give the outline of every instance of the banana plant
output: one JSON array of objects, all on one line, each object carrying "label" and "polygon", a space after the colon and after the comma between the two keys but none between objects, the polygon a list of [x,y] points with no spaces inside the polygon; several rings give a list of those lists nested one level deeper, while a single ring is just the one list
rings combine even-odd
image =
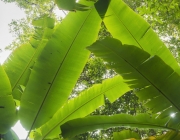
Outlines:
[{"label": "banana plant", "polygon": [[[126,117],[127,125],[132,126],[135,121],[138,127],[145,123],[148,116],[140,117],[141,120],[137,121],[138,116],[131,116],[121,115],[109,117],[105,116],[86,117],[92,112],[100,106],[104,105],[104,97],[108,98],[111,103],[128,91],[133,90],[141,100],[148,101],[146,105],[151,109],[154,114],[158,114],[158,119],[149,119],[148,127],[157,121],[157,126],[172,130],[166,136],[174,138],[179,136],[179,125],[180,107],[178,91],[180,91],[179,84],[180,84],[179,67],[176,61],[170,52],[160,40],[147,23],[120,0],[99,0],[96,4],[83,1],[77,4],[74,0],[70,0],[66,1],[56,0],[58,6],[68,10],[72,10],[77,9],[77,12],[70,12],[63,21],[63,22],[54,26],[54,20],[48,17],[44,17],[33,21],[33,25],[37,28],[35,34],[28,43],[16,49],[2,67],[0,67],[0,73],[3,82],[0,83],[0,110],[2,115],[0,115],[1,120],[0,125],[0,134],[5,134],[17,120],[16,106],[14,102],[13,97],[20,106],[18,113],[18,118],[22,124],[29,132],[30,137],[36,140],[43,139],[53,139],[58,138],[61,133],[65,137],[70,135],[67,128],[73,123],[78,126],[77,122],[88,120],[87,124],[90,123],[95,126],[85,127],[81,124],[77,130],[72,130],[73,135],[86,131],[104,127],[107,128],[125,124],[123,121]],[[114,69],[119,75],[111,79],[105,80],[102,84],[96,85],[80,93],[78,97],[68,100],[68,98],[72,91],[90,54],[89,50],[106,61],[108,67]],[[114,38],[107,38],[101,41],[94,42],[97,38],[102,20]],[[176,119],[170,119],[169,116],[172,113],[176,113]],[[96,124],[98,120],[102,121],[100,125]],[[118,123],[118,119],[122,120]]]},{"label": "banana plant", "polygon": [[[31,130],[39,127],[49,120],[60,107],[67,101],[70,94],[89,56],[90,52],[84,48],[94,42],[97,37],[98,33],[100,27],[101,19],[94,8],[86,12],[69,13],[62,23],[54,27],[53,32],[49,28],[45,31],[44,31],[40,41],[38,35],[42,31],[37,29],[37,35],[30,39],[30,44],[21,47],[14,51],[7,62],[4,65],[8,74],[10,79],[12,79],[12,84],[14,87],[18,86],[25,87],[20,91],[24,94],[19,95],[17,99],[20,100],[19,118],[22,124],[27,130],[31,131]],[[52,20],[43,18],[33,22],[34,25],[39,29],[39,27],[43,28],[47,26],[52,28]],[[24,83],[18,82],[22,80],[27,81]],[[29,72],[28,76],[25,72]],[[14,79],[13,75],[17,76]],[[92,3],[90,3],[93,7]],[[22,51],[24,48],[24,52]],[[36,53],[37,51],[38,55]]]},{"label": "banana plant", "polygon": [[[20,109],[18,115],[23,127],[30,131],[42,125],[51,118],[58,109],[67,101],[70,94],[88,58],[90,53],[84,48],[94,42],[97,37],[100,26],[101,19],[94,8],[86,12],[69,13],[62,23],[58,25],[53,29],[53,22],[51,18],[43,18],[33,21],[33,25],[37,27],[36,34],[30,40],[29,44],[23,45],[15,50],[11,55],[4,65],[6,71],[13,87],[14,98],[20,101]],[[93,2],[89,4],[93,7]],[[88,2],[84,2],[88,4]]]},{"label": "banana plant", "polygon": [[[180,79],[180,76],[169,66],[157,56],[151,56],[150,54],[135,46],[129,45],[123,45],[119,40],[111,38],[107,38],[96,42],[87,48],[91,51],[97,56],[101,58],[108,63],[108,67],[112,68],[124,78],[126,84],[132,89],[138,89],[137,96],[141,99],[148,101],[146,104],[156,115],[153,118],[146,114],[145,115],[141,114],[136,116],[132,116],[124,114],[122,114],[111,116],[96,116],[81,118],[66,122],[66,123],[61,126],[62,134],[65,138],[68,137],[72,137],[76,135],[87,131],[91,131],[97,129],[106,129],[110,127],[124,126],[128,126],[141,128],[158,128],[169,129],[173,131],[172,133],[168,133],[166,136],[170,135],[174,132],[179,131],[179,127],[180,125],[179,120],[179,116],[180,112],[178,98],[179,100],[179,95],[177,91],[180,91],[179,84],[176,79]],[[170,118],[170,114],[173,112],[177,114],[175,118]],[[162,68],[166,70],[166,72],[161,72]],[[160,99],[164,103],[162,104],[159,103]],[[175,134],[171,136],[175,138]]]}]

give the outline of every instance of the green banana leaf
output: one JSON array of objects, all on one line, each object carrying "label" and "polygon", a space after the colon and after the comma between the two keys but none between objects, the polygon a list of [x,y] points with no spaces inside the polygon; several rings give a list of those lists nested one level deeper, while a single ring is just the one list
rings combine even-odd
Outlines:
[{"label": "green banana leaf", "polygon": [[[19,100],[21,99],[22,92],[20,86],[26,86],[27,81],[28,81],[31,70],[39,55],[40,54],[51,35],[54,30],[46,27],[52,27],[53,21],[54,20],[47,17],[45,17],[44,20],[42,19],[35,20],[33,24],[36,26],[38,26],[39,22],[43,25],[43,29],[38,29],[34,30],[36,31],[35,35],[30,39],[30,43],[24,44],[22,45],[12,52],[8,58],[3,65],[4,68],[10,80],[12,88],[12,94],[14,99]],[[33,37],[36,36],[38,36],[38,40]],[[17,105],[19,104],[17,101]]]},{"label": "green banana leaf", "polygon": [[140,140],[141,138],[141,137],[138,133],[128,130],[124,130],[119,132],[114,132],[113,135],[114,140]]},{"label": "green banana leaf", "polygon": [[[10,80],[12,88],[13,94],[14,99],[20,100],[22,93],[20,91],[19,86],[21,85],[25,85],[28,79],[28,75],[30,74],[30,67],[32,66],[31,64],[28,68],[28,63],[31,59],[32,55],[34,54],[35,50],[30,44],[24,44],[11,53],[8,59],[9,60],[6,60],[3,66]],[[23,76],[24,75],[26,76]]]},{"label": "green banana leaf", "polygon": [[[173,121],[174,118],[168,119],[170,118],[161,119],[154,117],[153,117],[148,114],[138,114],[137,116],[133,116],[128,114],[116,114],[118,115],[108,116],[103,115],[99,116],[92,116],[71,120],[67,122],[61,126],[62,136],[65,138],[70,138],[75,136],[76,135],[84,133],[88,131],[93,131],[99,129],[107,129],[111,127],[122,127],[120,126],[127,127],[144,128],[161,129],[166,130],[170,130],[165,134],[161,136],[154,138],[154,140],[179,140],[180,136],[180,135],[179,131],[176,131],[177,127],[179,130],[180,126],[176,127],[176,126],[170,124],[169,122]],[[118,132],[114,132],[113,135],[114,139],[118,139],[121,140],[129,138],[135,138],[139,140],[141,137],[137,135],[137,134],[127,130],[123,130],[125,131]],[[147,139],[147,140],[151,138],[151,137]]]},{"label": "green banana leaf", "polygon": [[88,131],[93,131],[99,129],[107,129],[113,127],[122,127],[146,128],[160,129],[169,130],[174,130],[172,131],[179,129],[180,127],[179,125],[173,125],[168,122],[173,121],[174,118],[163,118],[165,119],[156,118],[156,116],[151,116],[148,114],[138,114],[137,116],[133,116],[128,114],[117,114],[112,116],[98,115],[92,116],[71,120],[62,125],[61,126],[62,136],[65,138],[70,138],[75,136],[76,135],[84,133]]},{"label": "green banana leaf", "polygon": [[166,117],[173,113],[179,113],[175,115],[179,117],[180,107],[179,97],[180,85],[180,76],[169,66],[157,56],[150,57],[148,53],[139,48],[135,46],[127,45],[123,45],[119,40],[111,38],[107,38],[103,40],[95,42],[95,43],[87,48],[97,56],[101,58],[109,63],[108,67],[113,69],[122,76],[126,80],[130,80],[126,82],[133,90],[134,88],[137,92],[137,96],[142,100],[148,100],[146,105],[151,109],[153,113],[157,113],[160,114],[159,117]]},{"label": "green banana leaf", "polygon": [[106,27],[113,37],[118,39],[122,41],[123,45],[124,44],[134,45],[142,49],[147,52],[151,55],[157,55],[167,64],[172,67],[174,71],[180,74],[180,68],[175,59],[170,52],[156,34],[152,29],[150,25],[141,17],[132,10],[121,0],[111,0],[111,2],[105,16],[104,21]]},{"label": "green banana leaf", "polygon": [[33,129],[39,127],[53,117],[54,113],[67,101],[70,94],[72,90],[75,85],[78,78],[89,56],[90,52],[84,48],[89,45],[95,41],[97,37],[100,26],[101,20],[97,13],[95,9],[93,9],[88,11],[84,12],[69,13],[66,17],[61,24],[57,25],[56,29],[51,38],[46,45],[40,56],[34,65],[26,87],[21,99],[21,103],[19,113],[20,120],[22,124],[26,129],[31,131]]},{"label": "green banana leaf", "polygon": [[76,11],[76,10],[81,11],[85,11],[90,9],[90,7],[86,5],[78,3],[76,3],[76,0],[55,0],[55,2],[57,5],[59,9],[63,10]]},{"label": "green banana leaf", "polygon": [[7,133],[8,130],[14,125],[17,120],[16,108],[15,103],[11,94],[12,91],[11,88],[10,82],[2,66],[0,64],[0,75],[1,79],[0,86],[0,134],[4,134]]},{"label": "green banana leaf", "polygon": [[117,76],[111,79],[104,80],[102,84],[98,84],[84,91],[77,97],[68,101],[62,108],[58,110],[52,118],[46,123],[38,129],[36,131],[33,135],[34,135],[35,140],[42,139],[54,138],[58,137],[61,132],[60,131],[60,125],[68,121],[76,118],[80,118],[84,117],[88,115],[95,110],[95,109],[104,104],[104,95],[109,99],[112,101],[117,98],[124,94],[125,93],[120,91],[123,89],[129,92],[129,88],[125,85],[123,80],[121,76]]}]

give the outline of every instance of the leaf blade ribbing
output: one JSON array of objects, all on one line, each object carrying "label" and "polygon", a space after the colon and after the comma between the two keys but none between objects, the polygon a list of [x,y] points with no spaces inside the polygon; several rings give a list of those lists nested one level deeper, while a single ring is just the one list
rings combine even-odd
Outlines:
[{"label": "leaf blade ribbing", "polygon": [[[39,137],[40,139],[49,138],[57,138],[52,136],[60,135],[60,131],[59,127],[64,123],[70,120],[77,118],[85,117],[86,116],[95,110],[95,109],[104,104],[104,95],[109,99],[112,101],[116,98],[120,97],[121,96],[126,92],[130,90],[126,85],[123,85],[123,80],[121,76],[116,76],[116,77],[105,80],[104,80],[102,84],[97,84],[88,89],[84,91],[77,97],[68,101],[63,107],[56,112],[52,119],[49,120],[49,121],[39,128],[35,134],[35,138]],[[111,92],[114,91],[113,93]]]},{"label": "leaf blade ribbing", "polygon": [[157,55],[167,64],[171,66],[174,70],[176,72],[180,75],[180,69],[177,63],[177,62],[168,49],[164,44],[159,38],[147,22],[141,17],[131,9],[121,0],[112,0],[106,13],[104,20],[105,25],[113,37],[119,39],[124,44],[134,45],[144,50],[153,56],[153,55]]},{"label": "leaf blade ribbing", "polygon": [[[13,98],[20,101],[22,93],[20,90],[20,87],[21,85],[25,87],[29,78],[29,76],[33,67],[33,66],[47,42],[54,30],[47,27],[49,26],[52,28],[53,28],[54,20],[50,18],[46,17],[44,17],[44,18],[36,20],[37,23],[40,20],[44,27],[34,30],[39,32],[41,33],[35,33],[31,38],[29,42],[29,43],[24,44],[14,50],[10,55],[3,65],[4,68],[10,80],[12,88],[12,92]],[[38,36],[38,39],[34,39],[36,38],[33,36]],[[39,25],[35,24],[33,25],[37,26]]]},{"label": "leaf blade ribbing", "polygon": [[[178,102],[179,96],[177,91],[180,91],[179,84],[180,84],[179,75],[169,66],[164,62],[157,56],[150,57],[148,53],[142,50],[137,47],[129,45],[123,45],[118,39],[108,38],[102,41],[98,41],[91,46],[88,47],[89,50],[93,52],[96,56],[100,57],[109,63],[109,67],[114,69],[118,73],[122,75],[125,80],[131,80],[126,82],[133,89],[138,89],[137,96],[141,99],[150,101],[146,105],[155,113],[161,113],[161,116],[169,116],[173,112],[180,113],[180,103]],[[163,100],[163,104],[159,104],[159,100]],[[162,73],[163,69],[167,70]]]},{"label": "leaf blade ribbing", "polygon": [[165,129],[174,130],[177,128],[170,125],[170,126],[167,124],[169,120],[168,118],[164,119],[156,119],[153,115],[153,117],[148,114],[139,114],[135,116],[134,116],[127,114],[117,114],[115,115],[110,116],[100,115],[90,116],[82,118],[71,120],[67,122],[61,126],[62,136],[65,138],[70,138],[75,136],[76,135],[81,134],[88,131],[93,131],[99,129],[106,129],[114,127],[127,127],[146,128],[158,128]]},{"label": "leaf blade ribbing", "polygon": [[93,42],[96,39],[98,31],[100,27],[101,20],[97,13],[96,14],[95,8],[86,12],[69,13],[66,17],[61,24],[57,25],[56,30],[53,34],[52,37],[46,45],[39,58],[35,64],[33,68],[32,73],[29,81],[22,97],[20,111],[20,119],[25,128],[30,130],[36,128],[40,126],[50,119],[59,108],[67,101],[68,97],[76,82],[89,56],[89,52],[84,48]]}]

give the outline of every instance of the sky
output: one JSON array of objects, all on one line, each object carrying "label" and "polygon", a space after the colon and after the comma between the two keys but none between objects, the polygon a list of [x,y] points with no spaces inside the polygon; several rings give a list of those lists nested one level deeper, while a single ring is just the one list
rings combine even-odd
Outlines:
[{"label": "sky", "polygon": [[[14,4],[13,3],[9,4],[10,3],[5,4],[4,2],[0,1],[0,63],[2,64],[3,62],[7,57],[10,53],[10,51],[4,51],[4,48],[11,43],[14,38],[12,36],[9,32],[9,28],[8,25],[11,21],[13,19],[20,19],[24,17],[25,17],[25,13],[19,8]],[[13,128],[13,129],[19,137],[21,139],[25,139],[27,134],[27,133],[23,127],[21,126],[19,120],[16,125]]]},{"label": "sky", "polygon": [[11,21],[13,19],[20,19],[24,17],[25,17],[25,13],[18,7],[13,3],[9,3],[5,4],[4,2],[0,1],[0,50],[1,48],[0,53],[0,61],[1,65],[2,63],[8,55],[11,52],[9,51],[4,51],[4,48],[10,44],[14,38],[13,37],[9,32],[9,28],[8,25]]}]

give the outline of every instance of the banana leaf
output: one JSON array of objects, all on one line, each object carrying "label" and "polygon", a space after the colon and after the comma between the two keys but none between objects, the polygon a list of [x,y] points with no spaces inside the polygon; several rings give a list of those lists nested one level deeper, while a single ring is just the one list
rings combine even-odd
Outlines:
[{"label": "banana leaf", "polygon": [[180,128],[180,126],[178,125],[172,125],[168,123],[171,121],[173,121],[173,118],[169,119],[170,118],[160,119],[155,117],[157,116],[151,116],[148,114],[138,114],[137,116],[133,116],[128,114],[117,114],[112,116],[98,115],[92,116],[71,120],[62,125],[61,126],[62,136],[65,138],[70,138],[76,136],[76,135],[84,133],[88,131],[93,131],[99,129],[106,129],[114,127],[125,127],[130,128],[128,127],[140,128],[157,129],[170,130],[175,131]]},{"label": "banana leaf", "polygon": [[[84,133],[88,131],[93,131],[99,129],[107,129],[111,127],[125,127],[130,128],[128,127],[141,128],[156,129],[171,130],[167,132],[167,133],[157,137],[150,137],[143,140],[151,140],[149,139],[158,140],[171,140],[171,139],[175,140],[179,140],[180,136],[180,135],[179,131],[177,131],[177,127],[175,127],[171,125],[169,125],[169,122],[173,120],[175,118],[167,119],[169,118],[163,119],[158,119],[149,115],[150,114],[138,114],[137,116],[133,116],[126,114],[116,114],[118,115],[110,116],[92,116],[71,120],[67,122],[61,126],[62,134],[63,138],[70,138],[75,136],[76,135]],[[125,139],[132,138],[139,140],[142,138],[134,132],[128,130],[124,130],[120,132],[114,132],[113,134],[113,138],[121,140]],[[178,126],[178,130],[180,128],[180,126]]]},{"label": "banana leaf", "polygon": [[0,75],[1,79],[0,86],[0,134],[3,134],[7,133],[8,130],[14,125],[17,120],[16,108],[15,103],[11,94],[12,92],[10,82],[2,66],[0,64]]},{"label": "banana leaf", "polygon": [[[43,26],[43,28],[35,30],[35,34],[33,36],[30,40],[30,43],[24,44],[19,47],[13,51],[3,65],[4,68],[10,80],[12,88],[12,94],[14,99],[19,100],[20,100],[22,95],[21,86],[26,86],[28,79],[29,81],[29,76],[33,67],[33,66],[36,61],[36,60],[43,49],[45,45],[50,37],[53,31],[53,29],[47,28],[50,26],[52,28],[53,25],[51,24],[54,24],[52,19],[45,17],[44,20],[42,19],[35,20],[33,24],[35,25],[33,26],[39,26],[39,21]],[[35,39],[35,36],[38,36],[38,39]]]},{"label": "banana leaf", "polygon": [[[136,46],[142,49],[147,52],[151,55],[156,55],[160,57],[163,61],[171,67],[172,67],[174,71],[180,74],[180,68],[175,59],[170,52],[156,34],[151,27],[145,20],[132,10],[121,0],[111,0],[111,2],[105,16],[104,21],[106,27],[113,37],[119,39],[123,44],[127,44]],[[102,9],[97,9],[98,11]]]},{"label": "banana leaf", "polygon": [[[12,93],[14,98],[18,100],[20,100],[22,93],[19,88],[20,85],[25,85],[28,79],[28,75],[30,74],[30,66],[31,68],[32,64],[28,67],[28,63],[31,59],[31,58],[35,51],[30,44],[24,44],[11,53],[7,60],[5,62],[3,66],[11,82],[12,89],[13,93]],[[26,76],[23,76],[24,75]]]},{"label": "banana leaf", "polygon": [[84,12],[69,13],[63,21],[63,22],[55,27],[55,31],[52,35],[51,39],[47,43],[33,67],[29,80],[23,94],[21,98],[21,103],[19,113],[20,120],[22,124],[27,130],[31,130],[39,127],[53,117],[54,113],[67,101],[70,94],[89,56],[90,52],[84,48],[94,42],[97,37],[100,26],[101,20],[97,13],[95,9],[93,9],[88,11]]},{"label": "banana leaf", "polygon": [[123,77],[117,76],[111,79],[104,80],[102,84],[98,84],[84,91],[77,97],[68,101],[62,108],[58,110],[52,118],[46,123],[38,129],[36,131],[33,135],[34,135],[35,140],[42,139],[50,139],[57,138],[61,132],[60,129],[60,125],[61,125],[66,122],[73,119],[78,118],[84,117],[88,115],[95,110],[95,109],[104,104],[104,95],[109,99],[112,101],[117,98],[124,94],[125,93],[120,91],[129,91],[129,88],[124,84],[122,83],[124,82],[122,78]]},{"label": "banana leaf", "polygon": [[[179,118],[180,106],[179,98],[180,86],[180,77],[175,71],[156,55],[151,57],[150,54],[135,46],[129,45],[123,45],[119,40],[111,38],[107,38],[103,40],[95,42],[95,43],[87,48],[92,52],[98,57],[102,58],[104,61],[108,62],[108,67],[113,69],[122,76],[126,80],[130,80],[126,82],[131,88],[136,90],[138,97],[142,100],[149,101],[145,104],[152,110],[153,113],[158,113],[161,118],[165,117],[170,116],[171,113],[179,113],[175,115]],[[178,125],[180,123],[177,121]]]}]

